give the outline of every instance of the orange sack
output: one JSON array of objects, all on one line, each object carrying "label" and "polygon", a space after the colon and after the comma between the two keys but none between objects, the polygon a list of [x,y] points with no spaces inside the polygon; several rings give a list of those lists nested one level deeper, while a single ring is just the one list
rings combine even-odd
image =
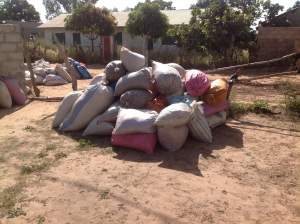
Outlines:
[{"label": "orange sack", "polygon": [[160,113],[160,111],[164,109],[167,105],[167,101],[165,97],[160,96],[153,99],[153,100],[148,102],[146,108],[150,110],[153,110],[159,113]]},{"label": "orange sack", "polygon": [[226,100],[228,89],[228,84],[226,80],[224,79],[217,79],[212,82],[211,81],[211,86],[209,90],[205,93],[203,97],[203,101],[212,106],[217,106],[225,102]]}]

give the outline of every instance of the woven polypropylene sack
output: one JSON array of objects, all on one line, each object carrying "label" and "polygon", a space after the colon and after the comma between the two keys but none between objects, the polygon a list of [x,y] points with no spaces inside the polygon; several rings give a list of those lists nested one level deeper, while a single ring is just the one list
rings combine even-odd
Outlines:
[{"label": "woven polypropylene sack", "polygon": [[98,117],[96,117],[96,118],[92,120],[84,131],[82,135],[85,136],[94,135],[107,136],[111,135],[114,128],[114,124],[110,122],[104,122],[100,121]]},{"label": "woven polypropylene sack", "polygon": [[210,128],[214,128],[219,126],[225,124],[226,122],[227,113],[224,111],[222,111],[208,117],[207,118],[208,123],[210,127]]},{"label": "woven polypropylene sack", "polygon": [[222,102],[224,103],[218,104],[217,106],[213,106],[206,104],[208,103],[203,103],[203,107],[205,116],[207,117],[215,114],[222,111],[227,110],[229,106],[229,102],[227,101]]},{"label": "woven polypropylene sack", "polygon": [[34,68],[33,69],[33,73],[37,75],[37,76],[41,76],[41,77],[45,78],[47,74],[44,68],[40,67],[36,67]]},{"label": "woven polypropylene sack", "polygon": [[195,97],[200,96],[201,96],[208,90],[210,86],[210,82],[206,74],[198,70],[189,70],[186,74],[185,82],[185,86],[187,91],[190,95]]},{"label": "woven polypropylene sack", "polygon": [[57,111],[55,115],[55,117],[52,123],[52,127],[55,128],[59,126],[63,121],[71,110],[73,105],[78,98],[82,95],[82,91],[72,91],[64,97],[64,98],[60,104]]},{"label": "woven polypropylene sack", "polygon": [[120,104],[122,107],[129,108],[139,109],[140,108],[144,108],[148,102],[152,100],[153,96],[152,96],[151,92],[150,92],[146,90],[131,90],[122,94],[120,98]]},{"label": "woven polypropylene sack", "polygon": [[176,151],[182,148],[186,141],[188,136],[188,128],[185,124],[184,126],[174,127],[158,127],[158,139],[162,147],[169,151]]},{"label": "woven polypropylene sack", "polygon": [[145,58],[143,55],[133,52],[128,49],[124,47],[122,47],[120,53],[120,58],[122,62],[122,63],[128,72],[133,72],[137,71],[141,69],[145,66]]},{"label": "woven polypropylene sack", "polygon": [[152,64],[154,79],[155,77],[155,82],[158,90],[161,94],[166,96],[171,95],[175,93],[177,93],[182,90],[182,83],[180,75],[178,71],[174,68],[167,65],[155,62]]},{"label": "woven polypropylene sack", "polygon": [[64,79],[68,82],[72,82],[72,79],[70,75],[67,71],[61,64],[57,64],[55,68],[55,72],[56,74]]},{"label": "woven polypropylene sack", "polygon": [[113,100],[113,93],[112,89],[108,86],[104,86],[100,84],[95,84],[97,85],[92,85],[88,87],[82,95],[77,99],[68,115],[60,126],[60,130],[65,131],[75,131],[80,130],[86,127],[90,121],[98,115],[102,113],[112,104]]},{"label": "woven polypropylene sack", "polygon": [[159,113],[168,105],[167,103],[167,99],[165,97],[161,96],[160,96],[158,97],[157,97],[153,99],[147,103],[146,108],[149,110],[153,110]]},{"label": "woven polypropylene sack", "polygon": [[149,133],[151,134],[143,133],[137,133],[133,134],[112,134],[111,142],[113,146],[118,146],[135,149],[136,150],[145,152],[149,154],[151,154],[154,152],[156,144],[157,144],[157,137],[155,133]]},{"label": "woven polypropylene sack", "polygon": [[123,94],[125,92],[129,90],[138,89],[143,89],[148,90],[150,89],[152,84],[151,79],[151,74],[149,69],[147,67],[136,72],[130,73],[120,78],[117,83],[115,89],[115,96],[119,96]]},{"label": "woven polypropylene sack", "polygon": [[8,89],[5,84],[4,82],[0,81],[0,107],[5,108],[11,108],[12,106],[12,99]]},{"label": "woven polypropylene sack", "polygon": [[13,78],[4,78],[2,81],[4,82],[6,86],[9,91],[11,97],[14,103],[18,104],[16,105],[21,105],[21,106],[25,104],[27,99],[27,98],[24,92],[20,86],[17,80]]},{"label": "woven polypropylene sack", "polygon": [[185,103],[176,103],[167,107],[160,112],[155,122],[155,125],[160,126],[165,126],[170,127],[181,126],[185,125],[190,121],[192,112],[192,108]]},{"label": "woven polypropylene sack", "polygon": [[221,104],[225,102],[226,100],[228,88],[228,84],[226,80],[224,79],[217,79],[212,82],[209,90],[204,94],[203,99],[204,102],[212,106],[216,106]]},{"label": "woven polypropylene sack", "polygon": [[57,75],[52,74],[48,74],[50,75],[47,75],[44,81],[46,86],[52,86],[63,85],[69,83],[66,80],[61,77]]},{"label": "woven polypropylene sack", "polygon": [[209,143],[213,142],[212,141],[212,135],[211,130],[208,123],[203,111],[202,102],[198,103],[195,103],[193,106],[193,111],[192,118],[189,123],[188,125],[189,129],[192,134],[193,137],[198,140],[201,141]]},{"label": "woven polypropylene sack", "polygon": [[117,80],[126,74],[126,71],[121,61],[120,60],[116,60],[111,62],[106,65],[104,72],[106,76],[107,81],[110,82],[112,82],[119,81]]},{"label": "woven polypropylene sack", "polygon": [[113,132],[115,134],[122,134],[143,133],[154,133],[156,130],[154,123],[154,122],[157,117],[157,112],[153,111],[144,110],[128,109],[121,108],[119,112],[115,128]]},{"label": "woven polypropylene sack", "polygon": [[186,70],[180,65],[175,63],[168,63],[167,65],[176,69],[179,73],[182,79],[184,79],[186,74]]},{"label": "woven polypropylene sack", "polygon": [[105,112],[98,116],[98,120],[100,121],[107,122],[115,122],[117,119],[120,108],[120,104],[121,103],[117,102],[113,104],[112,104]]},{"label": "woven polypropylene sack", "polygon": [[97,75],[94,77],[93,78],[89,85],[94,85],[100,83],[101,84],[104,78],[104,74],[101,74]]}]

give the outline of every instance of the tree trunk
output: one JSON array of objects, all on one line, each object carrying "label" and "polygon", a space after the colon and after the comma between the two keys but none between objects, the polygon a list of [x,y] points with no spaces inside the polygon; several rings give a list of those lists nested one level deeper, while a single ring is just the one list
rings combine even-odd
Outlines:
[{"label": "tree trunk", "polygon": [[94,51],[94,39],[91,39],[92,51],[93,53]]},{"label": "tree trunk", "polygon": [[145,63],[145,67],[148,67],[149,65],[149,51],[148,47],[149,43],[149,38],[150,40],[149,36],[145,35],[144,48]]}]

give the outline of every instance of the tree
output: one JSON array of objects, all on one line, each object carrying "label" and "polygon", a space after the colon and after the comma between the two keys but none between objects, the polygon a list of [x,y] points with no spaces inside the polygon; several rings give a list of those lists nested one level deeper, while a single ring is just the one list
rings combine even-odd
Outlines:
[{"label": "tree", "polygon": [[[173,2],[171,1],[157,0],[153,0],[152,3],[155,3],[159,5],[160,6],[160,10],[176,10],[176,7],[171,6],[173,5]],[[150,0],[147,1],[150,2]]]},{"label": "tree", "polygon": [[39,13],[35,10],[34,6],[30,4],[25,0],[4,0],[3,4],[1,5],[0,6],[0,21],[12,20],[17,21],[23,21],[38,22],[40,21],[40,17]]},{"label": "tree", "polygon": [[287,11],[295,9],[299,7],[300,7],[300,0],[297,0],[293,6],[287,10]]},{"label": "tree", "polygon": [[149,41],[157,39],[165,35],[168,29],[169,24],[168,19],[160,10],[160,8],[158,4],[150,2],[144,2],[146,3],[141,3],[136,6],[129,14],[128,20],[126,24],[126,30],[133,36],[141,36],[145,38],[144,52],[146,59],[146,66],[148,66],[149,60]]},{"label": "tree", "polygon": [[190,7],[190,9],[199,8],[207,8],[209,5],[209,0],[198,0],[196,4],[192,4]]},{"label": "tree", "polygon": [[43,0],[43,3],[46,9],[46,18],[49,19],[53,18],[57,16],[62,13],[63,13],[63,11],[70,13],[77,8],[86,4],[96,4],[98,0]]},{"label": "tree", "polygon": [[270,0],[266,0],[268,1],[263,2],[263,9],[265,13],[265,14],[264,18],[267,23],[272,21],[279,13],[281,11],[285,8],[277,3],[276,4],[272,4]]},{"label": "tree", "polygon": [[88,37],[91,41],[92,47],[92,52],[94,52],[94,41],[100,36],[108,36],[113,34],[116,24],[115,19],[107,8],[98,8],[91,4],[88,4],[81,7],[76,8],[72,14],[66,18],[65,25],[67,30],[73,30],[78,31],[82,33]]}]

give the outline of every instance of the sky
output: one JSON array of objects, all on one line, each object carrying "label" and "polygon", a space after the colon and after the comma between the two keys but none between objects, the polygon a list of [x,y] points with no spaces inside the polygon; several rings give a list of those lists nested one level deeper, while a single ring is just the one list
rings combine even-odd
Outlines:
[{"label": "sky", "polygon": [[[143,0],[99,0],[97,4],[97,6],[104,6],[107,8],[112,9],[116,7],[120,11],[128,7],[132,8],[139,2],[143,2]],[[34,6],[39,13],[40,13],[42,21],[45,22],[46,20],[45,16],[46,14],[45,8],[43,4],[43,0],[27,0],[30,4],[34,5]],[[193,4],[197,2],[197,0],[171,0],[176,8],[177,9],[187,9]],[[293,6],[296,1],[297,0],[271,0],[272,3],[278,3],[284,6],[285,8],[286,9],[292,6]]]}]

